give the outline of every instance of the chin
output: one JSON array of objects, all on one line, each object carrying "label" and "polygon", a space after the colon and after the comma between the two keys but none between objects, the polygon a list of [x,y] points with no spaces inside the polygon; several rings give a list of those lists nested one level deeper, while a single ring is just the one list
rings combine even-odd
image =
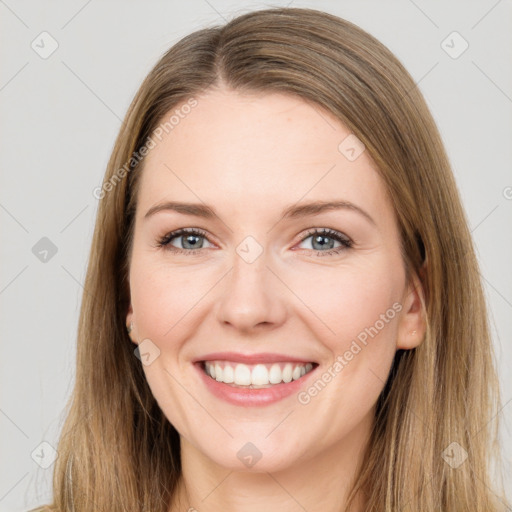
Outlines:
[{"label": "chin", "polygon": [[300,444],[303,451],[303,441],[288,439],[287,446],[277,440],[264,439],[268,433],[260,436],[242,435],[225,442],[220,442],[212,450],[212,446],[206,446],[196,445],[203,455],[219,466],[231,471],[240,472],[260,473],[277,472],[284,470],[297,463],[301,454],[298,453],[296,447]]}]

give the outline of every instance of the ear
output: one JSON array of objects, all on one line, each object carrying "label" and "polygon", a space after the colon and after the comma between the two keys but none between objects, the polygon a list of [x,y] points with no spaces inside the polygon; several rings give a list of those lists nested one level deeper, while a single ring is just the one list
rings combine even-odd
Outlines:
[{"label": "ear", "polygon": [[[130,304],[127,312],[126,319],[126,326],[128,334],[128,335],[134,344],[138,345],[135,334],[135,329],[133,316],[133,309],[131,303]],[[129,329],[131,325],[133,328],[131,331],[131,333]]]},{"label": "ear", "polygon": [[[426,330],[426,324],[424,302],[424,291],[421,282],[416,273],[413,273],[406,290],[402,302],[402,313],[399,321],[397,343],[397,349],[410,350],[420,345],[423,340]],[[420,272],[424,275],[423,267]]]}]

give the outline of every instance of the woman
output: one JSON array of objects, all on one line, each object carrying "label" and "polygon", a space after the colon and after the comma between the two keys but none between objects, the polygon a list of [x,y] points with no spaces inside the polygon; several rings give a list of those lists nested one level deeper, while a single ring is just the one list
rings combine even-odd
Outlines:
[{"label": "woman", "polygon": [[54,502],[46,510],[107,511],[249,510],[490,511],[507,509],[489,474],[496,434],[494,418],[499,402],[484,296],[466,218],[437,128],[415,83],[394,56],[377,40],[352,24],[328,14],[308,9],[279,8],[244,14],[221,27],[197,31],[171,47],[145,79],[128,112],[108,166],[103,186],[95,192],[100,201],[80,318],[75,390],[60,440],[54,476]]}]

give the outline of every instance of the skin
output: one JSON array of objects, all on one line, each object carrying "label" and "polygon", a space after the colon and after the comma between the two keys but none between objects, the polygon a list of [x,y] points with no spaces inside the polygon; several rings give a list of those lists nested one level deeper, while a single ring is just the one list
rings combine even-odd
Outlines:
[{"label": "skin", "polygon": [[[382,390],[397,349],[410,349],[420,344],[426,328],[420,306],[421,289],[416,279],[408,283],[400,251],[398,226],[386,189],[367,150],[351,162],[337,148],[351,132],[329,113],[298,98],[281,94],[243,94],[221,87],[197,97],[198,103],[148,154],[141,179],[130,268],[131,304],[125,320],[133,322],[132,341],[137,344],[148,338],[161,353],[143,369],[156,400],[181,437],[183,476],[171,511],[195,509],[201,512],[246,510],[340,511],[368,438],[378,397]],[[308,404],[300,404],[296,394],[264,407],[238,407],[211,395],[190,361],[209,352],[232,351],[247,354],[270,352],[305,358],[318,363],[317,378],[350,348],[352,341],[397,303],[402,308],[349,362]],[[367,212],[375,223],[353,209],[338,209],[303,218],[281,220],[281,212],[288,206],[314,200],[348,200]],[[208,238],[198,237],[195,246],[201,247],[196,255],[174,253],[167,247],[158,247],[158,239],[179,228],[201,228]],[[148,209],[165,201],[204,203],[215,209],[217,217],[206,219],[164,210],[145,219]],[[353,246],[330,256],[308,231],[324,228],[335,230],[355,241]],[[235,250],[247,236],[252,236],[264,251],[250,265]],[[248,441],[257,446],[262,458],[249,469],[236,455]],[[170,246],[187,251],[187,236],[174,238]],[[363,510],[364,502],[360,496],[355,510]],[[328,237],[327,242],[338,248],[340,243]]]}]

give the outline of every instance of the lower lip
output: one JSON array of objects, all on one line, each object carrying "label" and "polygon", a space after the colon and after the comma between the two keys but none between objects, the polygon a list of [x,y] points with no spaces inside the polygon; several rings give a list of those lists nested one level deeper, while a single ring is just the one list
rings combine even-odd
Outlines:
[{"label": "lower lip", "polygon": [[203,369],[202,363],[195,363],[194,365],[199,373],[206,386],[213,395],[232,404],[240,406],[262,406],[271,404],[279,401],[293,394],[297,394],[303,387],[306,379],[315,372],[317,366],[300,378],[289,383],[284,383],[273,385],[267,388],[253,389],[247,388],[247,389],[235,387],[229,385],[218,381],[207,375]]}]

